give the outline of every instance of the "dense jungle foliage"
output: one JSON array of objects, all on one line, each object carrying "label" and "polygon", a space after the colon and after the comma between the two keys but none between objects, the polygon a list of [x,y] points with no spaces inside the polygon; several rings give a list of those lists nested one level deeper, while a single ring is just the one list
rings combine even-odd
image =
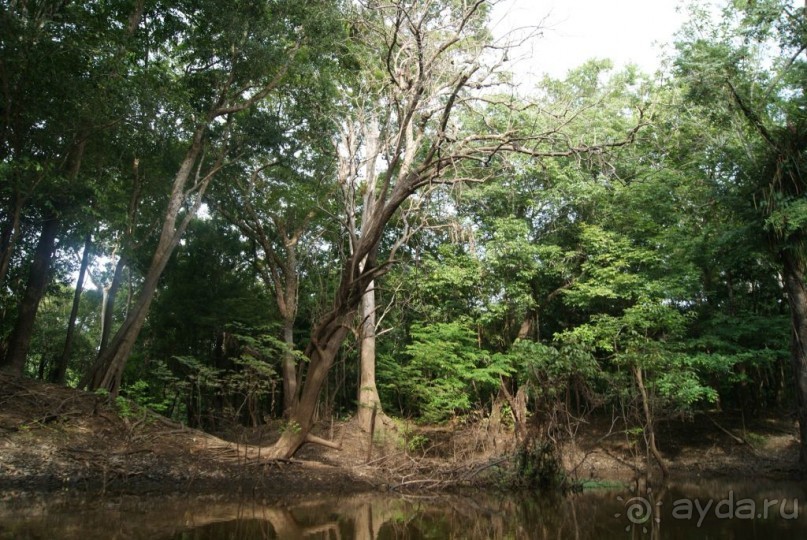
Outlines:
[{"label": "dense jungle foliage", "polygon": [[591,59],[560,79],[544,78],[533,88],[515,90],[509,82],[506,38],[494,38],[486,26],[491,6],[482,0],[306,1],[121,0],[76,2],[3,0],[0,14],[0,365],[12,373],[123,396],[193,426],[214,430],[233,423],[256,425],[280,418],[306,433],[314,420],[374,411],[429,422],[479,419],[502,407],[517,431],[555,426],[597,411],[616,416],[653,446],[653,423],[718,408],[792,413],[805,426],[807,311],[806,267],[807,25],[804,7],[785,0],[732,1],[720,6],[689,2],[690,18],[658,73],[613,68],[608,59]]}]

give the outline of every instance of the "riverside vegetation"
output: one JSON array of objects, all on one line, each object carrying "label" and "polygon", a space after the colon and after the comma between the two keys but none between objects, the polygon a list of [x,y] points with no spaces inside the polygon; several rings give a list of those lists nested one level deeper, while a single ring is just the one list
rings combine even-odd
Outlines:
[{"label": "riverside vegetation", "polygon": [[543,488],[669,476],[698,465],[705,472],[796,478],[807,460],[807,175],[807,25],[804,8],[782,0],[732,1],[720,9],[690,1],[690,17],[658,74],[614,68],[607,59],[591,59],[561,79],[543,78],[529,94],[511,87],[508,55],[539,28],[495,39],[487,25],[492,3],[484,0],[251,2],[113,0],[106,2],[2,2],[0,46],[0,475],[7,486],[92,488],[281,489],[293,479],[301,493],[331,488],[436,489],[476,486]]}]

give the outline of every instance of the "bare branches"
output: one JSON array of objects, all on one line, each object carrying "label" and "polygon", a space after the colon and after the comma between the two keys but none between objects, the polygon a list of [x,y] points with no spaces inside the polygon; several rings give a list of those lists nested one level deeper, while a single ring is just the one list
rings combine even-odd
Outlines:
[{"label": "bare branches", "polygon": [[[314,326],[306,353],[310,359],[293,419],[301,425],[300,433],[284,435],[276,447],[277,455],[291,455],[305,440],[320,389],[341,345],[353,326],[364,295],[375,293],[374,282],[387,273],[414,233],[429,225],[419,217],[431,194],[442,191],[441,186],[483,181],[502,169],[488,166],[506,156],[536,160],[580,156],[600,156],[631,143],[644,124],[641,108],[636,121],[621,131],[609,125],[607,138],[573,138],[568,127],[591,118],[596,98],[576,100],[587,105],[572,107],[570,100],[558,99],[559,112],[551,115],[530,103],[518,100],[514,90],[497,95],[507,77],[502,75],[509,47],[492,41],[485,27],[483,0],[444,3],[433,0],[414,2],[399,0],[361,0],[352,29],[355,38],[351,52],[359,67],[354,84],[345,83],[343,105],[345,111],[335,143],[336,185],[339,208],[331,213],[341,226],[346,240],[341,278],[334,295],[332,307]],[[374,306],[362,312],[363,323],[376,314]],[[277,221],[276,228],[290,241],[290,236]]]}]

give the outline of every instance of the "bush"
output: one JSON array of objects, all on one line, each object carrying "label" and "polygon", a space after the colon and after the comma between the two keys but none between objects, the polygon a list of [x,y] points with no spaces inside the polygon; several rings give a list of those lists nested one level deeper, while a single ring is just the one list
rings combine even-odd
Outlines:
[{"label": "bush", "polygon": [[515,465],[512,486],[519,488],[544,491],[562,489],[567,485],[567,478],[554,444],[548,440],[531,439],[520,447],[515,456]]}]

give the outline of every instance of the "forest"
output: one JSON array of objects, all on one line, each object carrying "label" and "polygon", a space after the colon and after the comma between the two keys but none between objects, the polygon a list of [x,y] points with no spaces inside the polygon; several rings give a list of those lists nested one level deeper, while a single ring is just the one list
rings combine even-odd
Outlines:
[{"label": "forest", "polygon": [[350,420],[371,433],[393,417],[424,425],[465,425],[497,416],[520,443],[540,444],[594,416],[606,416],[644,447],[651,461],[667,474],[658,424],[719,410],[785,417],[798,427],[800,464],[807,464],[807,7],[785,0],[687,2],[689,18],[656,74],[592,58],[559,79],[546,76],[530,89],[514,85],[511,66],[514,47],[541,34],[531,27],[496,38],[489,27],[491,2],[484,0],[125,0],[2,0],[0,15],[0,370],[11,376],[54,383],[144,407],[189,427],[217,433],[230,426],[280,426],[264,456],[288,459],[307,443],[333,446],[317,423]]}]

